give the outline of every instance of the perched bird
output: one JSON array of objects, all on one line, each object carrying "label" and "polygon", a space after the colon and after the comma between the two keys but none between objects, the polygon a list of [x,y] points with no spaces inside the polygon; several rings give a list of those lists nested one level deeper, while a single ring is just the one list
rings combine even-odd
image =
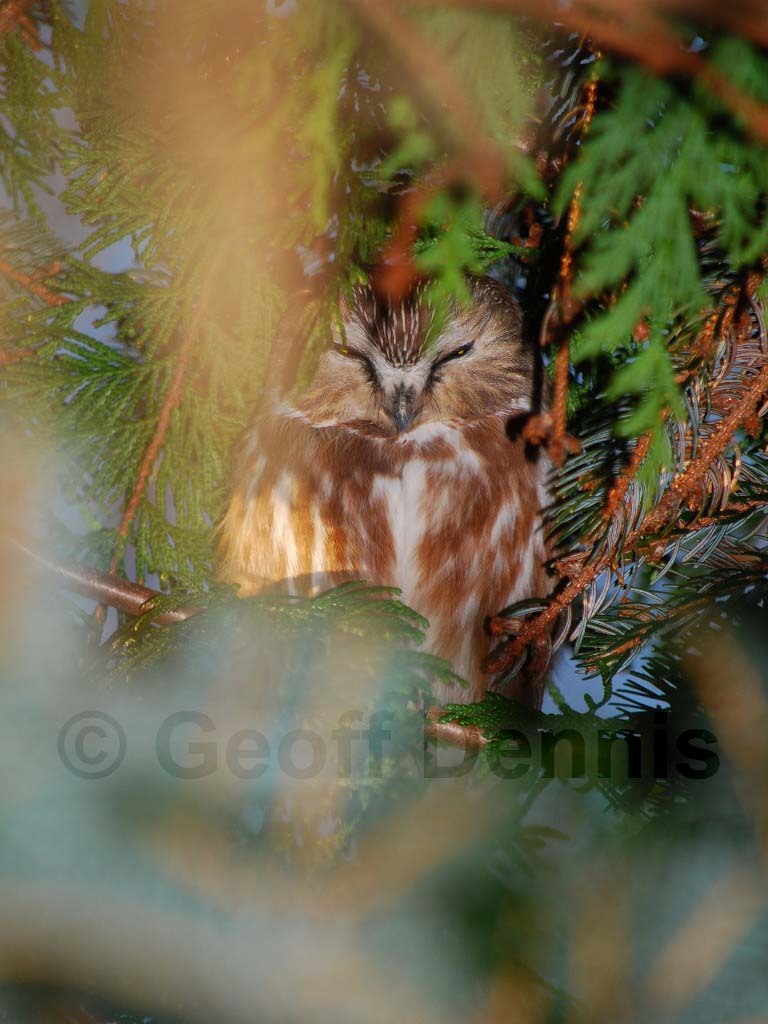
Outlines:
[{"label": "perched bird", "polygon": [[[267,581],[308,579],[319,587],[336,572],[401,589],[403,600],[430,621],[427,644],[469,682],[469,688],[434,694],[440,700],[475,701],[494,685],[481,668],[492,642],[483,624],[486,618],[515,601],[545,596],[551,588],[544,564],[548,554],[540,515],[547,502],[547,454],[527,445],[518,427],[528,413],[541,409],[542,376],[537,349],[522,340],[520,306],[496,283],[486,278],[471,281],[472,302],[441,317],[426,300],[423,288],[395,307],[381,302],[369,286],[359,286],[344,307],[332,348],[323,354],[309,388],[289,401],[276,401],[249,429],[241,447],[233,492],[221,531],[221,575],[240,586],[240,595],[255,593]],[[511,695],[534,704],[541,700],[538,685],[524,678],[514,683]]]}]

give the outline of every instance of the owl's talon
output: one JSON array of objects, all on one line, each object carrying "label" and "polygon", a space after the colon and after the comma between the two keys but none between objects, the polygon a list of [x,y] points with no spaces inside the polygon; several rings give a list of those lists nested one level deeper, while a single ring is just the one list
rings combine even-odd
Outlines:
[{"label": "owl's talon", "polygon": [[551,438],[554,426],[554,421],[550,412],[533,415],[528,419],[523,429],[523,437],[526,443],[538,446],[548,443]]},{"label": "owl's talon", "polygon": [[522,623],[520,619],[503,617],[492,617],[486,620],[486,628],[491,636],[516,636],[522,627]]},{"label": "owl's talon", "polygon": [[556,449],[555,462],[561,462],[562,453],[569,455],[579,455],[582,449],[581,442],[574,436],[568,433],[563,433],[557,437],[555,430],[555,423],[553,415],[548,412],[531,415],[523,428],[523,437],[526,443],[536,446],[544,446],[551,449],[554,454]]}]

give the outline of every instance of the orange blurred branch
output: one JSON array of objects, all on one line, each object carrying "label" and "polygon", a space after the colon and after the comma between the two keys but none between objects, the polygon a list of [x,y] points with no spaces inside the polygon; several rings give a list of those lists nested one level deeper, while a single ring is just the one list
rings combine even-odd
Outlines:
[{"label": "orange blurred branch", "polygon": [[506,184],[507,159],[501,148],[478,128],[479,120],[475,106],[450,70],[449,60],[417,28],[414,24],[400,13],[401,6],[385,0],[346,0],[369,27],[392,48],[417,84],[425,83],[432,105],[436,104],[446,126],[460,141],[471,157],[472,176],[484,195],[502,194]]},{"label": "orange blurred branch", "polygon": [[8,0],[0,9],[0,34],[11,31],[15,28],[18,28],[22,36],[31,47],[36,50],[41,48],[40,40],[35,26],[29,13],[34,4],[35,0]]},{"label": "orange blurred branch", "polygon": [[189,326],[182,340],[170,385],[160,410],[155,431],[143,454],[132,492],[118,528],[118,541],[110,567],[110,573],[116,572],[125,542],[137,513],[156,461],[163,447],[173,411],[180,404],[192,346],[199,334],[201,325],[206,313],[208,294],[213,274],[212,267],[208,272]]},{"label": "orange blurred branch", "polygon": [[[699,80],[734,113],[744,118],[751,133],[762,142],[768,141],[768,107],[740,89],[723,73],[700,55],[687,49],[661,16],[662,6],[670,12],[689,7],[685,2],[656,3],[652,8],[645,0],[625,0],[621,2],[601,0],[575,0],[567,5],[545,0],[481,0],[477,6],[510,13],[524,14],[547,24],[557,22],[591,39],[608,50],[634,60],[660,75],[682,74]],[[736,10],[732,18],[722,9],[718,12],[717,21],[766,45],[765,10],[755,6],[755,23]],[[466,0],[411,0],[421,7],[468,7]]]},{"label": "orange blurred branch", "polygon": [[64,305],[71,300],[67,297],[53,291],[41,283],[36,276],[23,273],[7,262],[0,260],[0,274],[25,289],[50,306]]},{"label": "orange blurred branch", "polygon": [[[40,277],[54,276],[60,269],[60,264],[56,263],[48,267],[42,268],[40,272],[32,275],[24,273],[8,262],[0,260],[0,274],[29,292],[49,306],[60,306],[72,301],[67,297],[53,291],[41,283]],[[38,347],[33,346],[9,351],[0,348],[0,366],[6,368],[36,354]],[[1,18],[4,11],[0,11]]]},{"label": "orange blurred branch", "polygon": [[38,350],[33,347],[27,347],[8,351],[0,347],[0,366],[6,368],[34,355]]}]

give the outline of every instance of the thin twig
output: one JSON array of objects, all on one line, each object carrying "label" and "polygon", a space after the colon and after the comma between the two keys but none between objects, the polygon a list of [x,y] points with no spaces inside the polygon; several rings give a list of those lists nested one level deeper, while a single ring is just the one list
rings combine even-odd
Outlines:
[{"label": "thin twig", "polygon": [[22,36],[33,49],[37,50],[41,49],[41,43],[34,23],[29,14],[35,0],[9,0],[0,10],[0,34],[11,31],[15,28],[19,29]]},{"label": "thin twig", "polygon": [[71,300],[67,297],[51,290],[42,284],[36,277],[25,274],[5,261],[0,261],[0,274],[29,291],[50,306],[57,306],[66,304]]},{"label": "thin twig", "polygon": [[213,271],[209,269],[188,329],[183,338],[178,354],[176,365],[167,394],[161,407],[155,431],[143,454],[132,492],[117,531],[118,541],[110,567],[110,573],[116,572],[125,542],[129,534],[131,526],[135,518],[155,464],[164,444],[172,414],[181,401],[192,345],[198,336],[201,324],[206,312],[208,293],[212,279]]},{"label": "thin twig", "polygon": [[[640,649],[648,641],[648,634],[650,630],[656,631],[665,623],[669,625],[682,615],[686,615],[693,611],[702,610],[711,604],[711,597],[703,596],[689,602],[683,607],[677,606],[660,611],[654,608],[649,610],[642,623],[642,628],[639,633],[622,642],[611,650],[611,658],[615,659]],[[595,663],[586,663],[587,672],[597,672],[599,666]]]},{"label": "thin twig", "polygon": [[[751,418],[768,392],[768,358],[757,375],[752,379],[738,399],[723,412],[709,435],[699,448],[697,454],[673,480],[659,503],[624,540],[623,551],[631,552],[654,544],[654,537],[674,524],[686,502],[703,484],[712,465],[728,447],[735,433]],[[591,551],[577,554],[558,563],[565,573],[561,589],[554,594],[546,608],[537,615],[525,621],[514,620],[515,633],[485,665],[487,673],[496,674],[507,670],[534,641],[552,627],[560,616],[607,567],[612,552],[602,557],[594,557]],[[614,509],[613,515],[602,520],[609,525],[620,511],[620,499],[645,457],[643,449],[648,442],[641,438],[633,454],[632,469],[617,484],[618,490],[610,492],[607,500]],[[491,621],[493,635],[510,635],[513,622],[500,617]],[[754,290],[756,278],[753,273],[748,280],[748,291]],[[729,326],[734,322],[732,315],[726,319]]]},{"label": "thin twig", "polygon": [[[401,199],[394,233],[381,255],[372,276],[372,282],[376,290],[384,299],[396,304],[402,301],[410,292],[421,276],[413,261],[413,248],[427,205],[436,194],[454,185],[460,185],[472,180],[476,173],[472,158],[455,158],[437,168],[414,187],[405,193]],[[490,193],[486,197],[490,202],[495,196]]]},{"label": "thin twig", "polygon": [[628,547],[638,534],[656,533],[668,526],[688,497],[701,487],[713,462],[726,450],[737,430],[741,428],[752,415],[768,391],[768,360],[740,398],[718,422],[699,450],[696,459],[692,460],[672,481],[659,504],[645,519],[638,530],[628,538]]},{"label": "thin twig", "polygon": [[[24,273],[5,261],[0,261],[0,274],[26,290],[45,303],[50,306],[58,306],[66,304],[72,300],[67,297],[51,290],[40,282],[40,278],[44,276],[54,276],[60,269],[60,263],[55,263],[49,267],[43,268],[38,274],[30,275]],[[27,358],[33,357],[39,351],[39,346],[30,346],[9,351],[0,347],[0,366],[6,368]],[[0,18],[4,12],[0,11]]]},{"label": "thin twig", "polygon": [[[761,141],[768,141],[768,107],[740,89],[724,74],[698,54],[684,48],[679,37],[669,28],[658,14],[650,10],[645,0],[625,5],[623,21],[618,21],[615,3],[596,0],[574,0],[569,5],[549,3],[544,0],[479,0],[478,6],[503,11],[524,14],[548,24],[555,21],[593,40],[606,49],[630,58],[647,67],[660,76],[682,74],[700,81],[734,113],[743,118],[750,132]],[[466,0],[412,0],[418,7],[466,7]],[[746,19],[739,18],[737,24],[748,37],[755,35]],[[671,3],[667,6],[673,11],[676,5]],[[762,11],[757,20],[765,15]]]},{"label": "thin twig", "polygon": [[[567,454],[578,454],[581,449],[580,443],[567,432],[567,397],[569,382],[570,354],[570,328],[578,312],[578,307],[572,292],[575,236],[580,219],[583,185],[578,183],[569,207],[557,281],[549,308],[542,324],[540,335],[540,346],[557,344],[552,412],[537,415],[526,425],[525,438],[530,443],[546,443],[552,463],[560,469]],[[580,132],[582,138],[588,133],[595,113],[598,93],[598,81],[594,73],[584,86]]]},{"label": "thin twig", "polygon": [[400,6],[383,0],[346,0],[372,31],[389,44],[417,84],[425,83],[429,91],[429,99],[437,106],[443,122],[453,134],[457,134],[464,148],[472,156],[473,176],[485,195],[502,194],[506,184],[507,159],[501,148],[480,130],[476,106],[470,99],[452,72],[448,57],[432,44],[417,28],[414,23],[400,13]]},{"label": "thin twig", "polygon": [[11,350],[10,352],[0,347],[0,366],[6,368],[19,362],[36,354],[38,350],[35,346]]},{"label": "thin twig", "polygon": [[649,451],[652,441],[652,433],[647,433],[639,437],[625,469],[617,477],[607,495],[605,505],[602,511],[601,520],[603,524],[611,521],[625,498],[630,486],[646,457]]}]

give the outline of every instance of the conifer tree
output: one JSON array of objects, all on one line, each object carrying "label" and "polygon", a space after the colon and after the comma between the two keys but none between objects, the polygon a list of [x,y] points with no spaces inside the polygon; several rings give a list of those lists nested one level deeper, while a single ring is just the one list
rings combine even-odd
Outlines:
[{"label": "conifer tree", "polygon": [[[711,989],[704,1020],[748,1015],[765,1011],[758,980],[736,945],[750,927],[762,944],[764,756],[748,725],[763,714],[759,621],[766,604],[768,345],[768,41],[761,4],[573,0],[569,4],[461,0],[191,1],[153,0],[4,0],[0,6],[0,179],[6,202],[0,225],[0,422],[7,438],[0,484],[9,498],[23,468],[42,451],[53,500],[25,491],[3,516],[3,603],[13,607],[26,563],[44,564],[43,597],[24,607],[32,634],[0,658],[9,722],[23,722],[68,765],[60,710],[104,706],[143,750],[159,743],[157,722],[192,707],[194,728],[256,719],[291,770],[233,774],[252,788],[205,782],[235,749],[210,742],[196,768],[146,756],[124,783],[108,778],[109,809],[50,774],[39,807],[69,807],[60,853],[37,853],[27,871],[18,852],[37,843],[31,819],[9,815],[8,904],[21,924],[3,947],[11,969],[0,993],[16,1019],[36,1019],[49,1004],[104,1020],[147,1009],[165,1019],[562,1020],[578,1006],[585,1019],[690,1019],[721,962],[682,968],[671,925],[640,906],[666,867],[665,899],[685,880],[685,828],[702,838],[702,875],[675,913],[711,924],[723,902],[732,914],[722,931],[742,973]],[[492,273],[519,297],[552,379],[552,408],[524,425],[529,443],[546,447],[554,467],[552,598],[495,611],[488,626],[499,641],[488,668],[512,677],[530,659],[570,658],[580,680],[598,678],[602,694],[570,702],[550,680],[556,711],[535,713],[499,696],[423,715],[433,681],[452,669],[419,648],[427,624],[392,593],[359,581],[307,599],[271,591],[242,601],[216,580],[216,528],[226,504],[234,446],[268,390],[303,386],[325,343],[342,294],[362,279],[400,296],[425,277],[435,302],[467,298],[467,275]],[[577,765],[579,741],[596,747],[601,732],[655,743],[651,774]],[[280,739],[301,729],[334,743],[331,773],[303,777]],[[572,776],[558,781],[554,755],[523,771],[519,731],[530,738],[570,731]],[[703,792],[711,757],[689,775],[660,758],[658,709],[665,710],[664,739],[687,768],[717,731],[730,766]],[[726,841],[736,846],[730,874],[707,890]],[[443,767],[444,745],[457,745],[472,773]],[[77,241],[56,232],[51,210],[77,219]],[[106,885],[110,896],[95,917],[88,901]],[[33,948],[42,966],[20,987]],[[59,899],[52,885],[64,872],[73,888]],[[74,839],[93,830],[85,861]],[[110,257],[130,249],[128,265],[116,270]],[[368,756],[351,754],[364,729]],[[71,950],[47,937],[73,933]],[[200,980],[208,963],[224,981]],[[571,800],[581,785],[598,799]],[[638,950],[619,945],[636,931]]]}]

